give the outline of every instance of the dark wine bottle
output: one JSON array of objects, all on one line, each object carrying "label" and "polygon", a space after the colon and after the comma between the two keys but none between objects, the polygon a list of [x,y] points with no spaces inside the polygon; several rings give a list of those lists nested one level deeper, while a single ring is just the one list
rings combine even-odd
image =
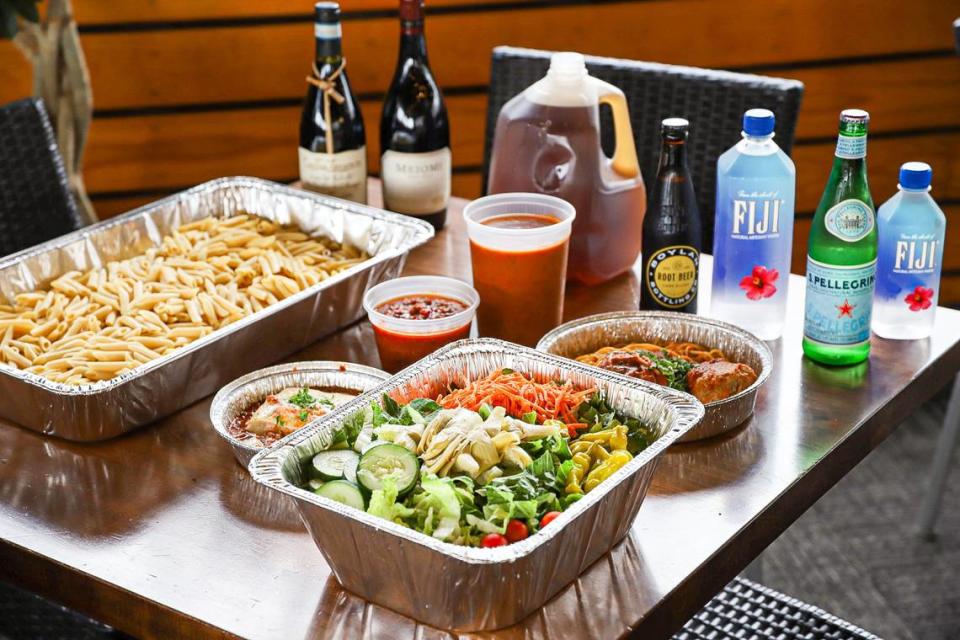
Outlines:
[{"label": "dark wine bottle", "polygon": [[315,30],[316,54],[311,75],[306,78],[309,85],[302,114],[300,130],[299,169],[300,178],[304,187],[322,193],[366,204],[367,196],[367,167],[364,126],[361,111],[349,85],[341,43],[340,8],[335,2],[320,2],[315,5]]},{"label": "dark wine bottle", "polygon": [[693,185],[687,163],[687,141],[689,122],[682,118],[669,118],[662,121],[661,131],[662,143],[657,178],[652,188],[642,231],[642,262],[643,266],[640,305],[642,310],[667,310],[696,313],[701,242],[701,221]]},{"label": "dark wine bottle", "polygon": [[428,221],[439,231],[445,224],[447,206],[451,191],[451,152],[449,146],[449,125],[446,107],[440,90],[429,68],[425,41],[422,0],[400,0],[401,37],[398,64],[384,104],[381,121],[381,173],[385,208]]}]

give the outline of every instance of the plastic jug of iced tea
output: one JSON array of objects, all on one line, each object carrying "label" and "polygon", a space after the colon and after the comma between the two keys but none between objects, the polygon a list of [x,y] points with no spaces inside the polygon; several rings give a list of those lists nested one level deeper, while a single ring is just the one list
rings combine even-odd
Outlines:
[{"label": "plastic jug of iced tea", "polygon": [[[646,195],[637,158],[625,95],[617,87],[589,75],[582,54],[565,52],[553,54],[547,75],[504,105],[498,117],[492,150],[488,183],[488,193],[537,192],[562,198],[574,206],[576,213],[571,239],[567,277],[589,284],[605,281],[630,269],[640,252],[642,223],[646,207]],[[609,105],[612,112],[616,146],[612,157],[607,157],[601,147],[599,109],[601,104]]]}]

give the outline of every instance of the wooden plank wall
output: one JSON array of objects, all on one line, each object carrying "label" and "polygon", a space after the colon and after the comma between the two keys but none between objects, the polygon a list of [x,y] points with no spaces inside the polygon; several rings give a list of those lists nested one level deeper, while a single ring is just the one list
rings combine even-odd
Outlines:
[{"label": "wooden plank wall", "polygon": [[[734,4],[709,0],[428,0],[427,30],[431,64],[445,92],[451,114],[456,196],[478,196],[490,49],[501,44],[550,49],[571,49],[593,54],[751,72],[799,79],[807,85],[793,154],[798,168],[798,214],[794,268],[802,272],[806,233],[830,166],[838,110],[853,105],[872,113],[869,159],[873,191],[878,204],[895,192],[897,167],[904,160],[922,159],[934,165],[935,194],[952,220],[945,265],[944,301],[960,304],[960,137],[960,59],[953,50],[951,22],[960,12],[954,1],[849,0],[839,5],[832,0],[746,0]],[[94,89],[96,110],[86,162],[86,181],[101,216],[107,216],[214,177],[246,173],[286,182],[295,178],[298,115],[312,49],[310,0],[131,0],[74,0]],[[371,171],[377,171],[379,105],[394,68],[398,33],[393,0],[343,0],[345,49],[351,80],[361,99],[367,127]],[[29,69],[10,43],[0,41],[0,103],[29,94]]]}]

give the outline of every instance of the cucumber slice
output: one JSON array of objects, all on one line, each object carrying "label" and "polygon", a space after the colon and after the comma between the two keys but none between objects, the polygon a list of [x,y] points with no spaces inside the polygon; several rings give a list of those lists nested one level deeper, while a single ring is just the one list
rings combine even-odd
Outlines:
[{"label": "cucumber slice", "polygon": [[413,489],[418,479],[420,463],[415,454],[402,446],[391,443],[382,443],[368,449],[361,455],[357,471],[357,480],[360,485],[371,492],[382,488],[384,478],[390,477],[395,480],[399,496]]},{"label": "cucumber slice", "polygon": [[353,507],[360,510],[364,510],[365,506],[363,496],[357,486],[345,480],[334,480],[324,484],[323,486],[315,491],[316,494],[345,505]]},{"label": "cucumber slice", "polygon": [[316,490],[323,486],[326,483],[322,480],[318,479],[310,479],[308,482],[307,488],[312,491],[316,492]]},{"label": "cucumber slice", "polygon": [[321,451],[313,457],[310,471],[312,477],[327,480],[347,479],[355,482],[356,474],[355,470],[359,460],[359,455],[354,451],[347,449]]}]

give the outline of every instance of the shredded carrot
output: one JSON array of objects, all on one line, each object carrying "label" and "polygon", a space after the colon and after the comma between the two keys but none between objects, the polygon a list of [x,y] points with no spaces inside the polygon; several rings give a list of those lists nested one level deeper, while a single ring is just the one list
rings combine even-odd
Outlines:
[{"label": "shredded carrot", "polygon": [[502,370],[497,370],[488,376],[470,383],[464,388],[455,390],[438,398],[437,402],[446,409],[460,407],[476,411],[485,403],[490,405],[503,407],[510,416],[519,417],[532,411],[536,413],[538,423],[551,419],[557,419],[569,424],[578,424],[577,409],[596,392],[595,388],[575,390],[569,381],[541,383],[516,372],[506,373]]}]

